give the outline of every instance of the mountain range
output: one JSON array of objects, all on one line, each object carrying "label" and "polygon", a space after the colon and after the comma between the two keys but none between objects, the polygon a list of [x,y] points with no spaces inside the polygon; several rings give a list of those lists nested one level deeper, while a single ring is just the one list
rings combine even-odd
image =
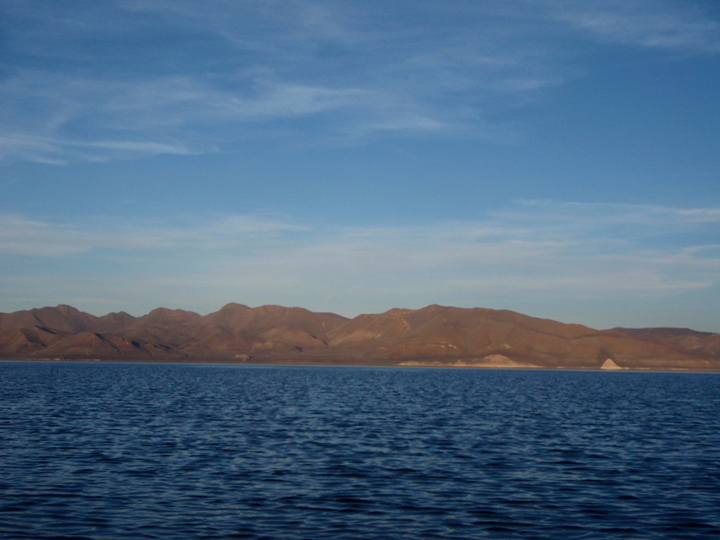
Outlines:
[{"label": "mountain range", "polygon": [[91,359],[127,361],[216,362],[311,364],[437,366],[523,368],[701,370],[708,371],[720,370],[720,335],[676,328],[660,328],[595,330],[579,324],[567,324],[508,311],[477,308],[469,309],[432,305],[418,310],[392,309],[384,313],[360,315],[351,319],[331,313],[317,313],[301,308],[268,305],[254,308],[231,302],[218,311],[204,316],[190,311],[159,308],[139,318],[120,312],[97,317],[67,305],[0,314],[0,357],[8,359]]}]

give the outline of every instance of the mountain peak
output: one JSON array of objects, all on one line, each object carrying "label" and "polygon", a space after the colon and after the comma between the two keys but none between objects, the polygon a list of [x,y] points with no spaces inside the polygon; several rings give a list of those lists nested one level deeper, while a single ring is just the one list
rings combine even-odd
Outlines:
[{"label": "mountain peak", "polygon": [[190,320],[199,319],[201,316],[195,312],[178,309],[172,309],[161,307],[153,310],[146,315],[140,318],[139,321],[146,323],[169,324],[174,324],[186,322]]},{"label": "mountain peak", "polygon": [[230,302],[222,307],[219,311],[223,312],[234,311],[242,311],[251,309],[250,307],[246,305],[233,302]]},{"label": "mountain peak", "polygon": [[418,365],[464,365],[498,367],[490,360],[500,358],[526,366],[598,369],[609,358],[619,366],[640,369],[673,369],[720,370],[720,334],[710,335],[685,329],[623,329],[619,331],[601,331],[504,310],[458,308],[433,304],[417,310],[397,308],[378,314],[364,314],[349,320],[338,315],[312,312],[304,308],[267,305],[253,308],[237,303],[228,303],[217,312],[204,316],[191,311],[161,307],[137,319],[123,312],[96,317],[66,304],[0,315],[0,358],[57,356],[67,358],[125,358],[190,359],[200,361],[247,359],[259,362],[311,362],[353,364],[357,362],[390,365],[411,361]]},{"label": "mountain peak", "polygon": [[71,314],[75,315],[76,314],[80,314],[81,312],[77,309],[72,306],[64,304],[59,304],[56,308],[60,313],[66,316],[68,316]]}]

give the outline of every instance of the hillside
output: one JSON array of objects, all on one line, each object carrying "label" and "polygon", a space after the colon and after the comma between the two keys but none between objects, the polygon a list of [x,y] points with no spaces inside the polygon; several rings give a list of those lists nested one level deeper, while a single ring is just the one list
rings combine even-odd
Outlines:
[{"label": "hillside", "polygon": [[393,309],[381,314],[366,314],[350,319],[331,313],[315,313],[305,309],[276,306],[250,307],[232,302],[216,312],[204,316],[189,311],[158,308],[139,318],[123,312],[97,317],[66,305],[0,314],[0,358],[42,358],[159,361],[202,361],[371,365],[432,365],[492,367],[528,367],[598,369],[603,366],[636,369],[669,369],[720,370],[720,334],[709,334],[686,329],[627,329],[598,330],[575,324],[567,324],[508,311],[478,308],[468,309],[432,305],[418,310]]}]

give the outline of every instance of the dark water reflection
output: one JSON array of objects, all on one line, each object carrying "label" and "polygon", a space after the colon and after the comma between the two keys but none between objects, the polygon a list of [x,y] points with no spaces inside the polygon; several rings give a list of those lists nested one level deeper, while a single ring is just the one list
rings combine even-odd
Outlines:
[{"label": "dark water reflection", "polygon": [[0,538],[311,538],[720,538],[720,375],[698,374],[227,366],[0,362]]}]

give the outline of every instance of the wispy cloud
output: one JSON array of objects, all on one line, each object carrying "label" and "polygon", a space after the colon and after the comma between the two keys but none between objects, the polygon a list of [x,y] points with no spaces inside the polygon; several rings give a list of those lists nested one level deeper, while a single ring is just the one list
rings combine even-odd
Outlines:
[{"label": "wispy cloud", "polygon": [[51,257],[65,256],[89,251],[93,246],[102,243],[102,238],[92,233],[78,230],[70,225],[52,225],[41,221],[28,219],[22,216],[5,215],[0,217],[0,252],[3,256],[28,255]]},{"label": "wispy cloud", "polygon": [[190,155],[200,152],[191,150],[181,143],[124,140],[118,141],[79,141],[67,139],[9,133],[0,137],[0,158],[7,156],[19,157],[31,161],[50,164],[62,165],[72,161],[102,162],[119,159],[127,159],[164,154],[181,155]]},{"label": "wispy cloud", "polygon": [[148,253],[169,252],[176,250],[199,253],[234,248],[262,242],[272,243],[274,237],[307,231],[307,227],[274,218],[246,216],[229,216],[199,225],[183,227],[149,223],[144,226],[109,225],[105,219],[93,224],[73,223],[52,223],[17,215],[0,215],[0,256],[10,256],[65,257],[80,254],[91,254],[95,251],[110,250],[120,253],[139,251]]},{"label": "wispy cloud", "polygon": [[700,4],[659,0],[611,0],[580,2],[569,0],[559,0],[551,3],[555,15],[558,19],[586,32],[597,39],[655,49],[695,53],[720,53],[720,24],[703,11]]},{"label": "wispy cloud", "polygon": [[7,33],[3,76],[0,80],[0,151],[3,157],[52,163],[113,159],[162,153],[208,152],[245,136],[259,125],[269,125],[267,132],[285,137],[294,130],[296,140],[319,139],[361,143],[374,136],[497,136],[507,129],[497,113],[535,99],[542,90],[555,87],[575,75],[568,61],[568,35],[577,41],[608,42],[688,53],[718,53],[718,22],[692,3],[645,0],[578,2],[559,0],[514,0],[500,4],[468,2],[414,4],[411,11],[372,3],[296,0],[288,2],[164,1],[117,0],[90,5],[6,1],[3,11]]},{"label": "wispy cloud", "polygon": [[[321,298],[335,298],[338,305],[325,305],[323,309],[362,311],[381,298],[387,307],[438,302],[478,305],[490,299],[509,299],[518,304],[523,297],[581,299],[671,298],[676,294],[720,287],[720,244],[707,240],[708,232],[718,228],[720,209],[714,207],[689,209],[648,206],[577,204],[546,201],[520,204],[480,222],[444,222],[422,227],[341,227],[299,224],[290,219],[256,216],[229,216],[185,226],[167,224],[127,227],[77,223],[53,224],[17,216],[4,216],[0,222],[0,256],[7,262],[18,256],[35,258],[37,266],[51,259],[73,268],[79,265],[85,278],[66,294],[76,297],[88,294],[81,287],[100,279],[114,289],[124,282],[135,295],[171,294],[171,298],[194,298],[198,290],[218,301],[231,298],[316,306]],[[7,273],[0,280],[0,287],[14,290],[13,296],[27,297],[38,286],[37,277],[25,284],[23,276]],[[64,287],[73,282],[74,271],[69,271]],[[98,281],[96,294],[107,297]]]},{"label": "wispy cloud", "polygon": [[[602,230],[606,235],[618,238],[650,238],[664,234],[694,231],[707,226],[720,224],[720,208],[715,207],[695,208],[682,208],[652,205],[613,203],[577,203],[567,202],[561,203],[551,200],[524,200],[513,208],[497,212],[496,217],[501,220],[510,220],[516,223],[526,225],[528,231],[543,233],[548,230],[567,230],[571,235],[597,234]],[[565,228],[570,222],[574,226],[570,229]]]}]

